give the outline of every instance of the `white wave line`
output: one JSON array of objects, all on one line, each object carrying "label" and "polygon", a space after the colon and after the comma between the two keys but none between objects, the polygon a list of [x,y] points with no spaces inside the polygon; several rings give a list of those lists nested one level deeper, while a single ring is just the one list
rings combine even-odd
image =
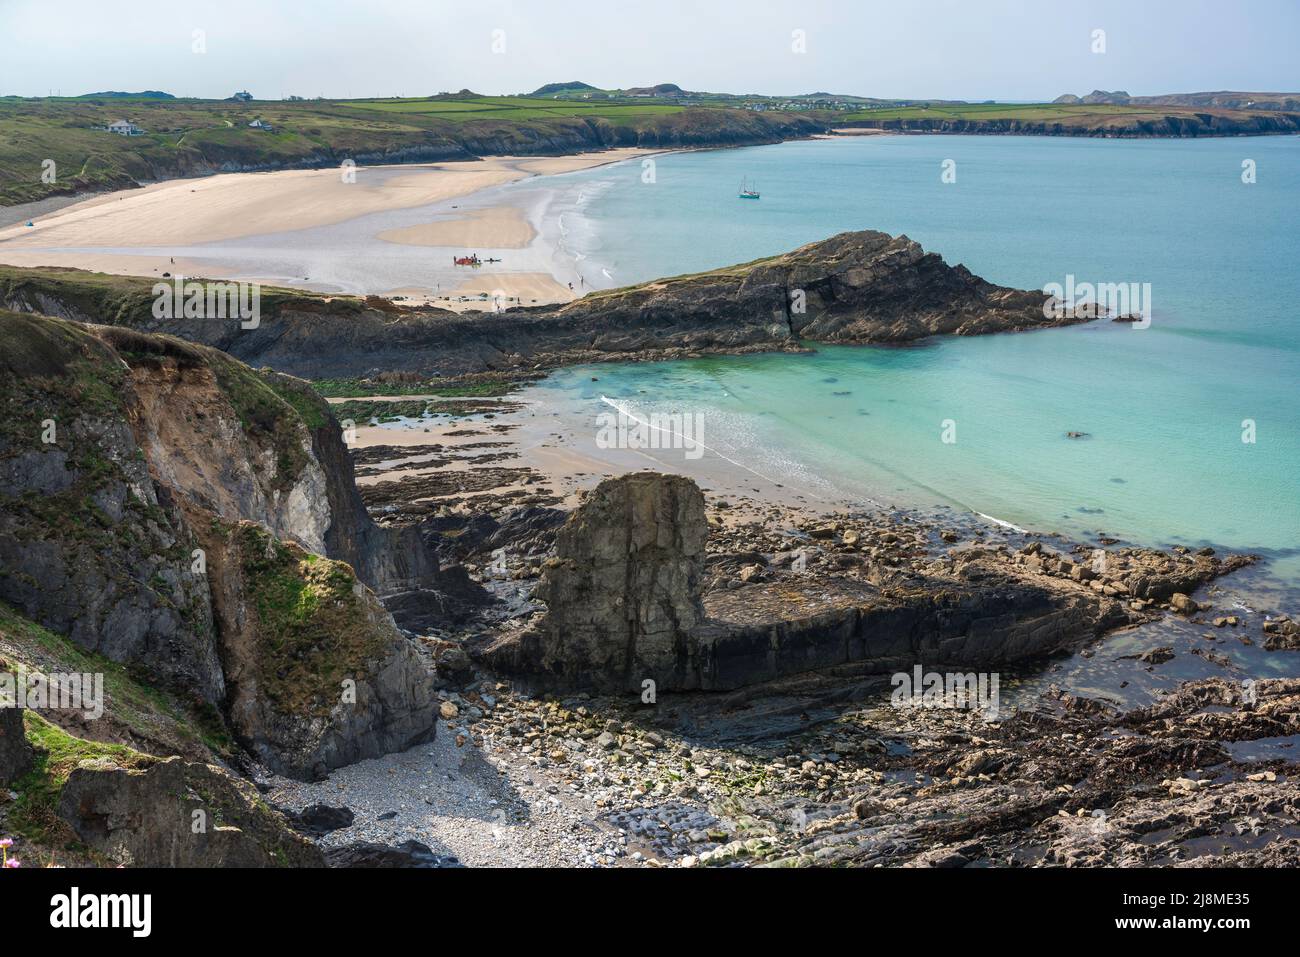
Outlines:
[{"label": "white wave line", "polygon": [[[720,458],[774,485],[783,485],[780,482],[746,465],[703,443],[696,438],[687,436],[681,433],[655,425],[648,420],[640,418],[626,407],[627,403],[621,403],[602,395],[600,400],[607,404],[626,417],[646,427],[675,436],[702,449],[712,452]],[[810,490],[806,490],[810,495],[823,501],[822,496],[817,495]]]},{"label": "white wave line", "polygon": [[1026,530],[1011,523],[973,509],[971,511],[975,514],[997,525],[1011,530],[1020,534],[1027,534]]}]

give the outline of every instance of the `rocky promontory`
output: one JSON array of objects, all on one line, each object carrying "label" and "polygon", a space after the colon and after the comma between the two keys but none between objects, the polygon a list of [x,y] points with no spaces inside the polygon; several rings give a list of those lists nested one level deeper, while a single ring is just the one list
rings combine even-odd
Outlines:
[{"label": "rocky promontory", "polygon": [[87,322],[108,323],[148,332],[161,332],[220,349],[246,363],[308,378],[356,376],[375,369],[445,375],[492,370],[531,371],[575,362],[669,358],[698,354],[799,349],[804,342],[903,343],[941,334],[971,335],[1034,329],[1080,322],[1093,317],[1065,310],[1055,313],[1046,294],[994,285],[926,250],[910,238],[870,230],[844,233],[780,255],[726,268],[589,294],[567,305],[517,308],[498,313],[458,313],[431,307],[406,307],[380,299],[364,300],[264,291],[259,327],[245,330],[237,320],[153,317],[151,281],[100,277],[69,270],[0,270],[0,306]]}]

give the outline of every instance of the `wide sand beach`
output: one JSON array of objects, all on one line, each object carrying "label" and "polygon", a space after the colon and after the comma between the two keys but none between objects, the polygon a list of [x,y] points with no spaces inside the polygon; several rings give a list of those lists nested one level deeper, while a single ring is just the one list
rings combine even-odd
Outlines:
[{"label": "wide sand beach", "polygon": [[[451,308],[482,308],[485,294],[490,305],[567,301],[573,295],[564,279],[540,268],[545,252],[523,253],[538,244],[539,231],[527,211],[506,203],[460,210],[460,202],[482,191],[529,178],[574,172],[647,155],[651,150],[629,148],[557,157],[502,157],[421,165],[222,174],[205,178],[175,180],[94,197],[32,218],[33,226],[20,223],[0,229],[0,263],[17,266],[70,266],[112,274],[160,277],[166,273],[278,283],[329,292],[359,292],[398,295]],[[276,252],[307,247],[327,229],[329,237],[347,236],[349,242],[380,244],[399,256],[403,248],[436,264],[439,272],[388,287],[357,289],[330,280],[329,255],[319,254],[309,270],[295,261],[295,271],[275,267]],[[449,272],[452,256],[475,253],[503,260],[494,269]],[[385,214],[403,213],[404,225],[385,228]],[[513,265],[500,251],[520,250]],[[347,249],[334,258],[347,259]]]}]

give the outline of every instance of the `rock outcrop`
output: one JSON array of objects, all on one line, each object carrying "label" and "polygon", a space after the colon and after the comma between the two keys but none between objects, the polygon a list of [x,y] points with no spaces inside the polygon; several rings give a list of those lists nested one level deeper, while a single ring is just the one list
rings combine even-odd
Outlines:
[{"label": "rock outcrop", "polygon": [[419,841],[409,840],[393,846],[370,842],[360,842],[333,848],[326,852],[328,866],[336,868],[390,869],[428,869],[461,866],[455,857],[435,854],[431,848]]},{"label": "rock outcrop", "polygon": [[1265,636],[1264,645],[1265,649],[1270,651],[1289,650],[1300,650],[1300,624],[1285,616],[1264,623],[1263,629]]},{"label": "rock outcrop", "polygon": [[34,752],[25,737],[23,718],[23,708],[6,704],[0,706],[0,787],[6,787],[31,769],[34,758]]},{"label": "rock outcrop", "polygon": [[0,599],[85,649],[140,669],[155,681],[221,710],[239,739],[274,769],[302,777],[426,739],[434,729],[427,663],[366,585],[399,594],[409,607],[425,614],[446,612],[436,554],[409,531],[398,554],[391,536],[366,517],[349,470],[332,467],[347,456],[328,406],[303,383],[272,373],[260,374],[210,348],[118,327],[90,327],[47,317],[0,313],[1,391],[9,414],[0,429]]},{"label": "rock outcrop", "polygon": [[[14,605],[28,618],[72,639],[79,647],[143,667],[163,683],[182,688],[213,704],[225,694],[220,665],[211,637],[211,617],[205,580],[191,571],[193,542],[177,504],[151,478],[149,465],[131,428],[130,370],[112,346],[81,325],[38,317],[0,313],[0,397],[7,412],[0,426],[0,598]],[[192,348],[177,342],[176,348],[188,354]]]},{"label": "rock outcrop", "polygon": [[1047,327],[1084,321],[1092,316],[1051,313],[1044,293],[995,286],[925,250],[907,237],[864,231],[844,233],[784,254],[736,266],[591,294],[566,305],[519,308],[500,313],[455,313],[430,307],[406,308],[395,305],[264,291],[260,327],[246,331],[235,321],[153,318],[149,281],[120,279],[106,284],[82,282],[74,270],[0,271],[0,306],[167,333],[222,349],[247,363],[310,378],[363,375],[373,368],[441,374],[508,369],[530,370],[574,362],[672,357],[698,353],[798,349],[805,340],[846,343],[901,343],[941,334],[969,335]]},{"label": "rock outcrop", "polygon": [[537,666],[563,684],[629,691],[648,679],[670,688],[684,685],[687,635],[703,617],[700,591],[707,531],[703,495],[693,481],[684,477],[645,472],[602,481],[556,533],[556,555],[546,561],[537,594],[548,606],[548,613],[535,633],[523,638]]},{"label": "rock outcrop", "polygon": [[678,477],[639,473],[602,482],[556,534],[555,555],[545,560],[535,595],[547,604],[544,618],[502,634],[473,650],[485,663],[543,689],[638,693],[648,678],[657,690],[734,690],[793,675],[852,666],[855,672],[891,673],[922,665],[993,671],[1080,647],[1117,627],[1150,619],[1178,587],[1190,590],[1253,561],[1250,556],[1177,555],[1131,549],[1107,554],[1104,575],[1065,556],[1050,554],[1036,541],[1015,552],[987,547],[956,548],[941,558],[914,552],[887,528],[830,523],[806,529],[800,571],[785,552],[783,567],[770,546],[752,543],[747,551],[710,551],[705,575],[699,566],[708,530],[693,482]]},{"label": "rock outcrop", "polygon": [[287,827],[283,819],[264,804],[250,785],[213,766],[174,758],[128,767],[106,758],[82,761],[69,775],[56,810],[85,845],[115,864],[138,867],[324,867],[324,856],[314,844]]},{"label": "rock outcrop", "polygon": [[274,538],[258,525],[244,522],[234,526],[217,526],[205,540],[210,547],[214,612],[228,691],[226,707],[234,733],[273,770],[295,777],[320,777],[330,769],[413,746],[433,737],[436,717],[429,661],[398,631],[386,609],[345,563],[329,560]]}]

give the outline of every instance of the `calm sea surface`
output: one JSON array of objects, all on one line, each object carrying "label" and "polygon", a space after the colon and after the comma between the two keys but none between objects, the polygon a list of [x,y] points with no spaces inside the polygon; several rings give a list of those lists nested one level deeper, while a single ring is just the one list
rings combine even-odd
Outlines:
[{"label": "calm sea surface", "polygon": [[[656,156],[651,183],[638,161],[550,180],[545,220],[569,266],[596,286],[619,285],[751,260],[846,230],[872,228],[904,234],[993,282],[1032,289],[1056,282],[1150,283],[1152,322],[1143,330],[1106,322],[1027,334],[940,340],[909,348],[817,347],[815,354],[723,358],[562,370],[536,388],[570,415],[592,419],[613,399],[641,412],[702,412],[707,445],[748,468],[816,495],[912,505],[957,505],[1022,527],[1081,535],[1101,533],[1145,544],[1186,543],[1259,550],[1270,558],[1272,575],[1300,583],[1300,137],[1125,141],[1025,137],[889,136]],[[742,176],[758,183],[760,202],[735,198]],[[955,160],[956,183],[941,182],[944,160]],[[1253,160],[1257,183],[1242,183],[1244,160]]]}]

